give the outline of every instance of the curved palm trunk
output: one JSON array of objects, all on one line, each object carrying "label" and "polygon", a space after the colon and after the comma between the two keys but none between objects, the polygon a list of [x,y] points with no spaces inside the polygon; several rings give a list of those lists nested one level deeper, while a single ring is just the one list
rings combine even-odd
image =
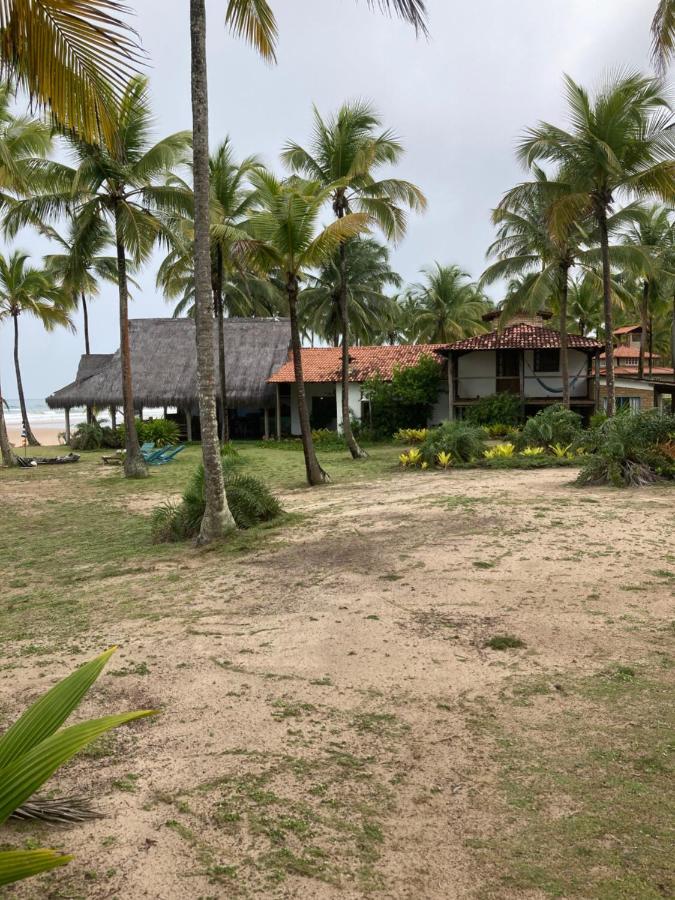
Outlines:
[{"label": "curved palm trunk", "polygon": [[367,458],[368,454],[359,446],[353,434],[351,423],[349,401],[349,317],[347,283],[346,260],[347,247],[344,242],[340,245],[339,254],[340,284],[339,299],[339,307],[342,337],[341,373],[342,409],[342,422],[343,434],[349,450],[353,459]]},{"label": "curved palm trunk", "polygon": [[560,323],[560,345],[562,388],[562,400],[563,404],[566,408],[570,408],[570,396],[571,390],[569,374],[568,333],[567,322],[569,279],[569,266],[564,263],[561,267]]},{"label": "curved palm trunk", "polygon": [[83,326],[85,345],[85,354],[89,355],[91,351],[90,348],[89,325],[88,309],[84,291],[81,295],[81,302],[83,314]]},{"label": "curved palm trunk", "polygon": [[116,249],[118,277],[120,335],[120,357],[122,376],[123,412],[125,431],[125,446],[124,473],[125,477],[146,477],[149,471],[141,452],[135,422],[128,314],[128,290],[125,247],[122,235],[120,218],[118,208],[115,207]]},{"label": "curved palm trunk", "polygon": [[0,385],[0,455],[5,466],[13,466],[14,461],[9,442],[6,427],[4,412],[4,402]]},{"label": "curved palm trunk", "polygon": [[640,323],[641,327],[640,344],[638,367],[638,377],[641,381],[644,375],[644,362],[647,351],[648,329],[649,328],[648,315],[649,283],[646,279],[643,282],[640,306]]},{"label": "curved palm trunk", "polygon": [[596,212],[599,228],[600,236],[603,276],[603,288],[605,339],[605,354],[607,413],[611,418],[615,413],[614,357],[613,350],[613,316],[611,292],[611,277],[606,210],[606,206],[600,206]]},{"label": "curved palm trunk", "polygon": [[40,446],[39,442],[33,433],[30,426],[25,399],[20,368],[19,355],[19,339],[18,314],[13,313],[14,329],[14,360],[17,386],[24,432],[27,442],[31,446]]},{"label": "curved palm trunk", "polygon": [[297,312],[297,301],[298,289],[296,279],[291,279],[287,286],[288,303],[291,328],[291,339],[298,408],[301,430],[301,435],[308,483],[312,486],[324,483],[330,480],[328,475],[319,464],[313,443],[302,369],[301,344]]},{"label": "curved palm trunk", "polygon": [[219,375],[220,385],[221,429],[221,440],[224,445],[230,441],[229,426],[229,421],[226,386],[225,350],[224,327],[223,273],[222,249],[219,245],[217,249],[216,268],[216,286],[215,309],[217,318],[218,338]]},{"label": "curved palm trunk", "polygon": [[197,344],[197,371],[202,450],[205,477],[204,482],[205,509],[197,544],[207,544],[222,537],[225,531],[236,527],[225,496],[217,422],[216,403],[213,326],[214,320],[211,303],[211,266],[209,218],[208,100],[206,58],[206,25],[205,0],[190,0],[191,62],[191,89],[193,128],[193,166],[195,218],[195,317]]}]

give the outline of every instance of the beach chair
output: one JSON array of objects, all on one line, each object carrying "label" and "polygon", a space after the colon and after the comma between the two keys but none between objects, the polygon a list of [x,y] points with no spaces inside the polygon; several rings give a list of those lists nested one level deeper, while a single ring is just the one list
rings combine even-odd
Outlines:
[{"label": "beach chair", "polygon": [[152,458],[146,458],[146,462],[150,465],[163,465],[169,463],[181,452],[185,449],[185,445],[176,445],[178,446],[168,447],[152,455]]},{"label": "beach chair", "polygon": [[147,464],[154,464],[154,461],[160,458],[166,452],[172,448],[166,447],[164,448],[159,448],[149,451],[142,451],[143,458]]},{"label": "beach chair", "polygon": [[149,441],[143,443],[140,448],[142,453],[149,453],[155,449],[155,441]]}]

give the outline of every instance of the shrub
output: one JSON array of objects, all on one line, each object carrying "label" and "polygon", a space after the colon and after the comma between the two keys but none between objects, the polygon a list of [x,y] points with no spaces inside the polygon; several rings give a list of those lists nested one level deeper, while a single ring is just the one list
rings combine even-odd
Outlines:
[{"label": "shrub", "polygon": [[544,455],[546,451],[546,448],[541,446],[536,446],[532,447],[526,447],[521,451],[520,455],[526,457],[536,457]]},{"label": "shrub", "polygon": [[428,436],[420,446],[422,458],[430,465],[434,465],[440,452],[449,453],[454,460],[468,462],[481,456],[485,448],[485,436],[483,431],[478,427],[460,421],[456,422],[447,422],[436,428],[430,430]]},{"label": "shrub", "polygon": [[514,394],[500,393],[480,398],[466,410],[465,418],[467,422],[477,425],[492,425],[499,424],[505,426],[517,426],[522,420],[522,410],[519,397]]},{"label": "shrub", "polygon": [[103,430],[97,421],[90,423],[83,422],[78,425],[74,433],[71,437],[70,445],[72,449],[83,451],[97,450],[101,448],[103,440]]},{"label": "shrub", "polygon": [[485,425],[483,427],[487,435],[492,438],[515,437],[520,434],[520,430],[518,427],[501,423],[495,423],[497,424]]},{"label": "shrub", "polygon": [[401,428],[422,428],[426,426],[431,410],[437,399],[440,387],[441,367],[435,358],[424,355],[416,365],[404,368],[397,367],[394,371],[391,382],[385,382],[379,375],[366,381],[363,386],[363,396],[370,401],[370,426],[376,439],[388,438]]},{"label": "shrub", "polygon": [[[0,738],[0,767],[3,771],[0,811],[0,822],[4,822],[43,785],[52,773],[97,737],[119,726],[154,713],[148,710],[117,714],[78,723],[65,728],[60,728],[77,707],[102,670],[115,648],[112,648],[79,668],[54,686],[26,711]],[[68,863],[72,858],[50,850],[12,850],[0,852],[0,884],[8,884]]]},{"label": "shrub", "polygon": [[444,469],[446,469],[450,467],[452,463],[452,454],[444,451],[442,451],[437,454],[436,461],[438,466]]},{"label": "shrub", "polygon": [[[263,482],[251,475],[242,474],[236,471],[239,461],[236,457],[227,455],[223,460],[223,472],[227,502],[238,528],[247,529],[263,522],[272,520],[282,513],[281,506]],[[187,485],[180,503],[166,503],[153,512],[151,524],[153,541],[157,543],[176,542],[196,537],[199,532],[205,508],[204,491],[204,468],[200,465]]]},{"label": "shrub", "polygon": [[[136,418],[135,422],[139,443],[154,442],[156,447],[172,446],[178,443],[180,438],[180,431],[177,423],[172,420],[166,419],[157,419],[143,420]],[[125,442],[125,427],[123,423],[118,428],[120,442],[120,446],[124,446]]]},{"label": "shrub", "polygon": [[652,410],[634,414],[625,411],[607,419],[586,434],[580,448],[585,451],[583,466],[577,479],[578,484],[611,484],[618,487],[627,486],[639,486],[655,482],[659,477],[675,478],[675,463],[665,448],[675,434],[675,417]]},{"label": "shrub", "polygon": [[312,430],[312,436],[314,444],[318,448],[326,450],[341,450],[346,448],[346,443],[344,437],[331,429],[323,428]]},{"label": "shrub", "polygon": [[400,454],[399,459],[402,466],[407,467],[414,467],[421,466],[423,459],[422,454],[419,448],[412,448],[404,453]]},{"label": "shrub", "polygon": [[572,444],[565,445],[558,443],[549,446],[549,450],[552,455],[557,458],[573,458],[574,454],[572,451]]},{"label": "shrub", "polygon": [[485,459],[508,458],[513,457],[515,453],[515,445],[511,443],[504,443],[484,451],[483,455]]},{"label": "shrub", "polygon": [[526,421],[519,439],[519,445],[523,447],[535,445],[548,446],[552,444],[572,444],[581,436],[582,420],[578,414],[558,404],[556,404],[542,410]]},{"label": "shrub", "polygon": [[399,429],[393,436],[394,440],[401,443],[420,444],[425,440],[429,433],[429,428],[420,428],[416,429],[412,428],[405,428],[403,429]]},{"label": "shrub", "polygon": [[509,649],[517,649],[524,648],[526,645],[523,640],[513,635],[507,634],[502,635],[496,635],[486,641],[484,646],[491,649],[501,651]]}]

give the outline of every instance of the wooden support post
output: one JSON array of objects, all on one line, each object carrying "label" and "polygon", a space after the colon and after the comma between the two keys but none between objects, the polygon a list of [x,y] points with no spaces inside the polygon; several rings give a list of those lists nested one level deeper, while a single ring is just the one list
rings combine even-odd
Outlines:
[{"label": "wooden support post", "polygon": [[276,438],[279,442],[281,439],[281,405],[280,386],[278,383],[276,386]]},{"label": "wooden support post", "polygon": [[520,397],[522,418],[525,419],[525,366],[524,351],[520,351]]},{"label": "wooden support post", "polygon": [[270,430],[269,427],[270,423],[269,418],[269,410],[266,406],[264,409],[264,436],[266,440],[269,439],[270,433],[269,435]]},{"label": "wooden support post", "polygon": [[111,406],[110,409],[111,426],[113,430],[116,429],[117,425],[116,416],[117,410],[116,406]]},{"label": "wooden support post", "polygon": [[599,351],[596,351],[594,359],[595,359],[595,365],[594,370],[595,374],[594,383],[594,395],[595,407],[594,411],[600,411],[600,355]]},{"label": "wooden support post", "polygon": [[167,417],[167,407],[166,404],[163,408],[163,416],[165,420]]},{"label": "wooden support post", "polygon": [[70,408],[66,407],[65,410],[65,426],[66,444],[70,444],[71,437],[70,414]]},{"label": "wooden support post", "polygon": [[453,421],[455,417],[455,387],[454,382],[455,362],[453,353],[451,350],[448,355],[448,387],[449,391],[448,395],[449,401],[449,420]]},{"label": "wooden support post", "polygon": [[187,441],[191,443],[193,439],[192,422],[192,414],[190,409],[186,409],[185,412],[186,419],[186,423]]}]

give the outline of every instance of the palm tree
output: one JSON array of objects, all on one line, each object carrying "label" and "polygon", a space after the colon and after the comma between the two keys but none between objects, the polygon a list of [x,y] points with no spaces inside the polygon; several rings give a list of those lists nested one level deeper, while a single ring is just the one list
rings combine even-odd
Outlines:
[{"label": "palm tree", "polygon": [[[640,353],[638,364],[638,377],[642,379],[644,372],[644,361],[648,348],[648,337],[651,333],[651,325],[654,309],[663,295],[665,284],[672,279],[671,265],[675,248],[675,229],[671,220],[671,211],[661,205],[651,205],[645,208],[636,209],[633,216],[633,223],[623,237],[627,245],[636,247],[643,255],[634,262],[629,271],[640,280],[638,305],[641,328]],[[649,361],[650,373],[652,368],[652,358],[650,354]]]},{"label": "palm tree", "polygon": [[569,77],[565,76],[566,96],[571,124],[569,132],[544,122],[526,132],[518,151],[521,160],[528,166],[543,160],[558,165],[557,179],[570,188],[555,204],[550,219],[552,233],[562,236],[572,223],[593,216],[599,233],[602,263],[606,353],[607,412],[611,417],[615,410],[612,333],[612,294],[608,218],[618,195],[641,197],[656,196],[668,202],[675,197],[675,169],[672,162],[675,139],[670,129],[671,117],[669,104],[660,80],[629,73],[609,80],[593,98]]},{"label": "palm tree", "polygon": [[68,310],[69,298],[56,287],[47,273],[26,265],[29,255],[15,250],[8,259],[0,254],[0,321],[12,318],[14,334],[14,360],[17,386],[24,432],[28,445],[39,446],[39,442],[31,430],[25,398],[21,373],[19,353],[19,319],[22,314],[30,315],[38,318],[45,328],[50,331],[59,324],[73,329]]},{"label": "palm tree", "polygon": [[[205,510],[198,542],[207,543],[220,537],[225,527],[234,528],[234,521],[227,507],[219,455],[212,348],[213,321],[209,313],[209,272],[210,264],[209,215],[209,194],[208,89],[206,59],[206,19],[205,0],[190,0],[191,66],[191,89],[193,124],[193,150],[195,209],[195,283],[198,375],[202,441],[205,475]],[[277,27],[273,12],[266,0],[227,0],[226,22],[235,34],[241,36],[257,50],[263,58],[274,61]],[[425,31],[425,9],[423,0],[367,0],[369,5],[393,11],[414,25],[417,31]]]},{"label": "palm tree", "polygon": [[[392,308],[394,300],[383,293],[385,287],[400,287],[403,279],[390,268],[388,248],[371,238],[359,238],[350,242],[349,253],[346,259],[346,279],[350,312],[350,331],[359,343],[370,343],[384,330],[394,314]],[[309,278],[309,285],[300,295],[302,314],[312,332],[337,347],[343,334],[343,325],[339,301],[342,283],[342,259],[339,252],[321,266],[317,273]]]},{"label": "palm tree", "polygon": [[663,74],[675,48],[675,0],[660,0],[651,25],[652,41],[652,56],[659,70]]},{"label": "palm tree", "polygon": [[4,412],[5,402],[2,393],[1,384],[0,387],[0,455],[5,466],[11,466],[15,463],[12,455],[7,433]]},{"label": "palm tree", "polygon": [[[409,182],[388,178],[376,180],[377,169],[397,163],[404,152],[399,140],[389,131],[381,131],[381,119],[370,104],[361,102],[343,104],[335,115],[326,122],[314,108],[314,134],[309,151],[291,141],[281,156],[291,171],[312,179],[324,185],[337,184],[330,199],[334,215],[339,219],[353,210],[367,214],[374,225],[380,228],[387,239],[399,240],[406,231],[406,218],[403,205],[415,210],[424,210],[427,201],[419,188]],[[340,287],[336,298],[341,322],[342,362],[341,376],[343,433],[353,459],[367,456],[355,440],[351,429],[348,388],[349,382],[350,313],[349,306],[348,267],[349,243],[345,242],[339,248]]]},{"label": "palm tree", "polygon": [[106,223],[98,216],[85,219],[81,216],[69,220],[68,234],[64,236],[49,226],[42,226],[41,230],[60,247],[62,252],[44,255],[44,263],[54,281],[72,297],[74,306],[81,306],[83,317],[83,330],[85,354],[91,354],[89,327],[88,299],[98,295],[100,280],[117,284],[117,260],[115,256],[102,254],[112,241],[112,235]]},{"label": "palm tree", "polygon": [[418,308],[416,324],[420,341],[432,343],[449,343],[485,330],[482,321],[482,316],[487,310],[488,302],[485,296],[477,285],[469,280],[470,276],[455,265],[442,265],[437,262],[432,265],[424,267],[421,271],[425,281],[411,286],[409,290],[416,302]]},{"label": "palm tree", "polygon": [[4,79],[23,87],[40,108],[50,110],[59,127],[75,130],[89,142],[103,138],[108,144],[114,138],[118,103],[130,75],[136,70],[141,58],[140,49],[129,26],[121,18],[128,10],[120,0],[3,0],[0,4],[0,63]]},{"label": "palm tree", "polygon": [[12,92],[8,84],[0,84],[0,209],[11,203],[16,193],[27,190],[31,177],[31,169],[38,159],[45,157],[52,145],[52,131],[43,123],[30,117],[16,117],[11,110]]},{"label": "palm tree", "polygon": [[141,453],[136,429],[129,338],[128,303],[128,256],[136,265],[147,259],[156,241],[166,236],[162,216],[171,213],[190,213],[192,209],[192,194],[179,185],[165,183],[174,168],[184,163],[190,140],[190,132],[179,132],[151,144],[151,117],[146,78],[134,77],[127,85],[116,113],[116,137],[111,145],[94,145],[86,143],[74,136],[68,141],[78,160],[75,169],[53,163],[45,168],[42,179],[49,190],[43,190],[12,207],[6,218],[6,228],[11,235],[22,225],[38,220],[46,222],[65,212],[73,214],[84,223],[100,220],[102,228],[109,223],[114,235],[119,303],[120,341],[126,452],[123,473],[128,477],[147,476],[147,467]]},{"label": "palm tree", "polygon": [[258,171],[252,179],[256,192],[256,209],[249,219],[248,228],[252,239],[248,248],[249,258],[263,271],[278,270],[282,275],[287,298],[291,327],[291,339],[298,407],[307,478],[311,486],[327,481],[327,475],[319,465],[314,449],[303,377],[300,332],[298,317],[298,296],[301,282],[309,270],[320,266],[334,255],[343,241],[356,236],[366,229],[369,218],[366,213],[349,213],[321,229],[316,225],[323,206],[333,194],[336,185],[325,187],[316,182],[306,182],[294,177],[283,183],[269,173]]},{"label": "palm tree", "polygon": [[579,277],[572,277],[569,284],[568,301],[568,317],[576,332],[585,337],[592,332],[598,334],[602,328],[603,316],[603,295],[601,274],[587,272]]}]

